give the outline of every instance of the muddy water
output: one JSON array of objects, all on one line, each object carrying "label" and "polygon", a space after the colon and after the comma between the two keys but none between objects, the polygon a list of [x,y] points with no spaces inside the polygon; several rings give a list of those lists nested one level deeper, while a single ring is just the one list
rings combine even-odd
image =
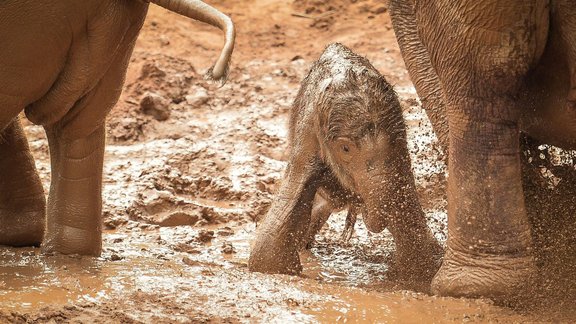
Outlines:
[{"label": "muddy water", "polygon": [[[93,298],[108,294],[110,287],[105,287],[101,271],[103,262],[97,260],[89,259],[71,259],[67,257],[41,257],[37,256],[38,251],[30,248],[24,249],[13,249],[1,248],[0,253],[1,270],[0,275],[0,298],[3,306],[8,306],[17,310],[23,310],[54,303],[62,305],[84,298]],[[70,277],[70,273],[75,274]]]},{"label": "muddy water", "polygon": [[[4,267],[1,278],[2,288],[0,295],[3,307],[18,311],[30,311],[46,305],[67,305],[71,303],[94,302],[101,303],[125,294],[130,295],[136,291],[144,293],[178,294],[181,300],[193,300],[202,295],[212,301],[238,303],[241,308],[238,315],[248,316],[253,305],[268,307],[267,314],[260,314],[261,319],[292,320],[316,322],[398,321],[409,322],[482,319],[491,314],[501,316],[516,316],[512,312],[496,308],[487,312],[492,306],[485,303],[445,299],[434,299],[410,292],[383,293],[330,284],[323,284],[311,279],[298,280],[276,276],[249,275],[232,262],[202,262],[200,258],[186,263],[143,257],[139,251],[132,251],[132,255],[123,260],[113,262],[105,260],[76,259],[67,257],[54,257],[48,258],[32,255],[34,250],[27,249],[14,251],[2,251]],[[146,320],[151,313],[134,314],[140,320]],[[198,281],[205,280],[207,276],[213,284],[199,286]],[[231,315],[215,309],[213,316]],[[243,284],[234,285],[232,280],[242,278]],[[245,300],[237,299],[242,293],[246,294]],[[171,318],[184,320],[185,316],[181,318],[172,314]],[[163,315],[160,307],[156,315]],[[328,273],[332,269],[322,269]]]},{"label": "muddy water", "polygon": [[[87,305],[113,303],[132,310],[132,318],[145,321],[155,318],[183,321],[189,319],[189,313],[201,310],[209,317],[220,318],[232,317],[254,321],[345,322],[401,322],[412,323],[501,319],[517,320],[523,318],[511,311],[493,306],[486,302],[431,297],[410,291],[391,291],[392,287],[384,286],[386,274],[385,258],[389,251],[368,252],[367,247],[387,238],[374,235],[353,238],[351,243],[321,238],[314,249],[301,254],[305,271],[301,277],[253,274],[247,272],[245,267],[254,226],[250,224],[235,228],[212,226],[200,229],[191,229],[185,226],[166,228],[153,227],[147,228],[134,227],[129,235],[120,231],[107,231],[104,238],[108,247],[102,257],[97,259],[65,256],[41,256],[37,249],[0,248],[0,301],[4,309],[22,312],[37,310],[44,306]],[[215,231],[214,238],[206,243],[183,252],[177,252],[177,247],[190,240],[201,230]],[[331,219],[326,235],[340,231],[345,215],[337,215]],[[181,312],[156,301],[167,296],[176,296]],[[135,305],[149,302],[150,296],[154,297],[155,307],[140,307]],[[234,253],[223,253],[224,243],[233,245]],[[359,225],[356,231],[363,234],[364,229]]]},{"label": "muddy water", "polygon": [[[249,255],[250,241],[255,229],[253,223],[236,228],[214,225],[192,230],[186,226],[169,228],[153,227],[143,230],[137,226],[132,229],[134,236],[129,236],[121,231],[106,231],[104,240],[114,246],[107,248],[101,258],[92,258],[55,255],[47,256],[41,255],[39,249],[0,247],[0,302],[11,309],[23,311],[49,305],[62,305],[82,301],[97,301],[111,297],[127,290],[146,290],[165,289],[173,284],[168,279],[189,275],[186,269],[190,267],[211,268],[244,269]],[[349,286],[367,286],[376,279],[385,279],[386,265],[379,263],[359,265],[358,255],[365,252],[349,248],[360,241],[365,245],[374,242],[365,238],[355,238],[352,243],[334,244],[318,242],[314,249],[302,252],[302,260],[305,270],[302,276],[323,283],[337,283]],[[213,239],[195,248],[191,247],[183,253],[175,253],[174,249],[195,236],[199,231],[216,233]],[[345,214],[337,214],[331,219],[329,231],[341,232]],[[222,253],[223,244],[232,245],[234,253]],[[214,205],[226,210],[229,204],[218,202]],[[213,200],[197,199],[204,204],[214,204]],[[365,228],[359,224],[358,232],[364,234]]]}]

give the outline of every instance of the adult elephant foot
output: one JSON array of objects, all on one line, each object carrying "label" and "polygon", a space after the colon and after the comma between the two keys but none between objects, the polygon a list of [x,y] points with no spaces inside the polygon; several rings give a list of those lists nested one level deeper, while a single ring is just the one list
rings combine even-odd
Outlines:
[{"label": "adult elephant foot", "polygon": [[302,267],[296,245],[288,242],[284,242],[266,234],[260,234],[257,238],[252,248],[248,264],[249,270],[254,272],[271,273],[295,275],[298,274],[302,271]]},{"label": "adult elephant foot", "polygon": [[62,128],[46,128],[47,135],[51,153],[52,171],[53,175],[47,205],[47,225],[46,234],[42,248],[43,252],[48,253],[56,252],[64,254],[74,254],[100,256],[102,247],[102,224],[101,211],[102,201],[101,194],[105,131],[102,125],[89,134],[70,139]]},{"label": "adult elephant foot", "polygon": [[460,252],[448,248],[442,265],[432,282],[432,293],[446,296],[476,298],[489,298],[495,301],[509,301],[520,295],[528,289],[536,278],[536,268],[534,260],[530,255],[473,255]]},{"label": "adult elephant foot", "polygon": [[28,144],[19,121],[17,118],[0,133],[0,245],[19,246],[39,246],[44,235],[45,219],[45,197],[40,179],[36,172],[34,161],[29,151]]},{"label": "adult elephant foot", "polygon": [[70,226],[58,225],[58,229],[56,230],[47,231],[45,240],[42,245],[42,252],[46,254],[57,253],[72,255],[76,254],[81,255],[99,256],[101,254],[102,246],[102,241],[100,229],[96,227],[90,230],[85,230]]},{"label": "adult elephant foot", "polygon": [[[45,223],[45,210],[43,208],[39,210],[11,211],[4,209],[0,211],[0,245],[4,245],[17,247],[28,246],[39,246],[43,239]],[[43,201],[31,202],[36,205],[43,204]]]}]

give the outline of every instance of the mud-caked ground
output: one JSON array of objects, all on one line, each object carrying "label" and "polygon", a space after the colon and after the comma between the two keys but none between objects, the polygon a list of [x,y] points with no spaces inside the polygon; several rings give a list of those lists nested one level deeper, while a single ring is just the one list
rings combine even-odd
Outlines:
[{"label": "mud-caked ground", "polygon": [[[221,31],[152,6],[132,57],[122,97],[109,117],[104,176],[104,251],[100,258],[40,254],[39,248],[0,248],[0,323],[89,322],[361,322],[495,322],[574,321],[574,304],[556,304],[535,308],[503,308],[488,301],[432,297],[417,288],[394,284],[387,279],[387,265],[395,248],[389,232],[369,234],[359,219],[350,242],[340,240],[345,214],[334,214],[322,230],[311,250],[301,253],[304,269],[302,276],[266,275],[247,271],[250,244],[259,219],[264,216],[281,178],[287,156],[287,122],[291,103],[305,74],[327,44],[339,41],[365,57],[394,85],[403,105],[419,193],[435,236],[444,244],[446,232],[445,198],[442,187],[445,176],[445,164],[408,77],[395,40],[385,2],[373,0],[208,1],[231,16],[237,26],[237,42],[228,82],[222,87],[204,81],[203,75],[218,55],[223,39]],[[48,147],[42,128],[25,123],[28,136],[46,191],[50,180]]]}]

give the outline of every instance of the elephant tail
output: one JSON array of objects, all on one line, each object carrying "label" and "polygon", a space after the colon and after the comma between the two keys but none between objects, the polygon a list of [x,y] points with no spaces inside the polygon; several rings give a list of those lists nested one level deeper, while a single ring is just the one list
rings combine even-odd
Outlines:
[{"label": "elephant tail", "polygon": [[225,32],[225,44],[216,63],[208,70],[205,76],[206,79],[218,82],[222,85],[225,83],[228,75],[229,66],[235,42],[235,28],[233,22],[229,17],[213,7],[199,0],[148,0],[171,11],[182,15],[214,26]]}]

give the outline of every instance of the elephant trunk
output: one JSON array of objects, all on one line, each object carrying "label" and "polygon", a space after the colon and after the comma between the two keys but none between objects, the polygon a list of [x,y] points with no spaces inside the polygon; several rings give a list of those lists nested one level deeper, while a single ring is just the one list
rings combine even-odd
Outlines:
[{"label": "elephant trunk", "polygon": [[[359,194],[364,202],[364,208],[362,214],[367,229],[372,232],[380,232],[387,228],[395,238],[397,245],[407,245],[410,250],[422,243],[429,244],[432,239],[431,233],[428,228],[424,212],[420,204],[411,168],[408,152],[404,148],[400,148],[391,155],[396,157],[393,162],[383,162],[372,171],[367,173],[360,183],[364,184],[359,190]],[[424,242],[415,242],[415,238],[422,238]],[[404,242],[405,238],[409,240]]]},{"label": "elephant trunk", "polygon": [[218,81],[224,83],[227,77],[229,64],[233,50],[235,41],[235,28],[231,19],[227,16],[213,7],[201,1],[195,0],[150,0],[150,1],[171,11],[196,20],[209,24],[218,28],[225,32],[225,44],[218,59],[212,68],[210,68],[206,75],[207,79]]},{"label": "elephant trunk", "polygon": [[387,172],[381,172],[382,170],[368,173],[366,178],[361,181],[364,185],[359,190],[359,194],[364,203],[361,211],[365,226],[370,232],[377,233],[382,231],[387,228],[395,214],[400,213],[400,209],[396,205],[401,195],[400,189],[397,185],[396,179],[391,179],[398,175]]},{"label": "elephant trunk", "polygon": [[372,232],[379,232],[387,228],[394,238],[396,248],[390,274],[390,278],[396,278],[410,282],[429,282],[439,267],[439,259],[443,253],[442,248],[427,225],[426,216],[420,204],[413,176],[411,172],[409,160],[406,151],[404,157],[395,168],[397,172],[387,172],[383,175],[372,176],[362,183],[367,184],[360,194],[364,202],[362,214],[366,228]]}]

